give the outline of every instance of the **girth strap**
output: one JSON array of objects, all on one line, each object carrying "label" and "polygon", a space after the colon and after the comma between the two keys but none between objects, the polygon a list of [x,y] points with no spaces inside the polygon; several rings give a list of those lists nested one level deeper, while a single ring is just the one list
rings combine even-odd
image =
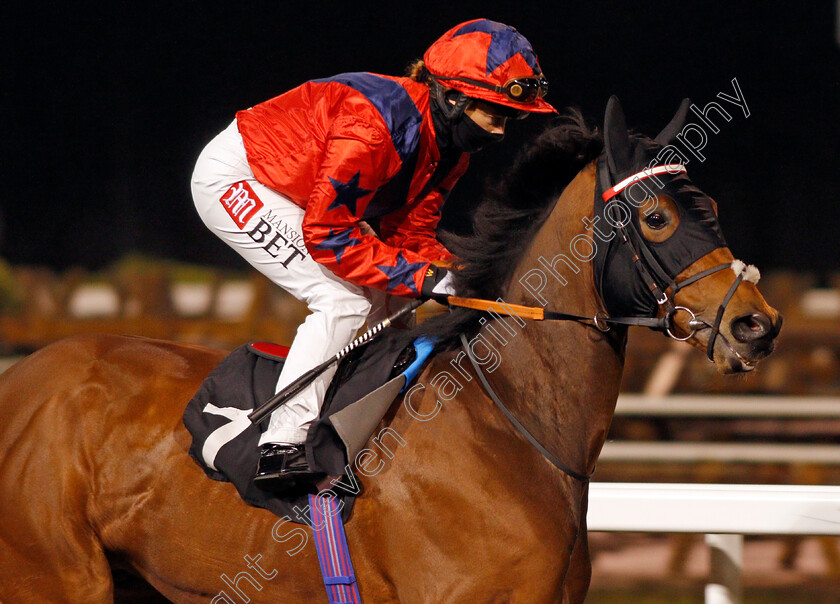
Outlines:
[{"label": "girth strap", "polygon": [[344,530],[339,504],[335,497],[325,497],[309,494],[309,507],[314,539],[320,567],[330,604],[362,604],[357,585]]},{"label": "girth strap", "polygon": [[475,373],[487,394],[519,432],[533,446],[551,463],[567,475],[581,482],[588,482],[592,474],[586,475],[576,472],[560,460],[544,447],[518,420],[502,402],[489,383],[480,367],[470,353],[466,337],[463,333],[459,335],[467,357],[470,361]]}]

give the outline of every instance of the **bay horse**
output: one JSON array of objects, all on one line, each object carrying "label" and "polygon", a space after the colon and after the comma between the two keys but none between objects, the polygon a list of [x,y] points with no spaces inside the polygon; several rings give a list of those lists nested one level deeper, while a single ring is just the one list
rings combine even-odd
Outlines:
[{"label": "bay horse", "polygon": [[[369,458],[356,475],[364,488],[345,527],[363,601],[414,603],[475,602],[582,603],[591,577],[586,531],[588,481],[610,426],[620,386],[627,328],[605,320],[640,289],[650,289],[645,314],[671,333],[706,351],[723,373],[746,372],[771,351],[781,320],[737,264],[717,231],[716,206],[681,174],[661,174],[665,187],[655,196],[656,208],[630,206],[633,216],[608,233],[605,220],[592,229],[605,197],[627,174],[642,173],[681,128],[687,104],[655,140],[628,134],[619,104],[611,99],[603,135],[574,115],[545,133],[515,164],[505,182],[477,210],[475,236],[460,241],[458,285],[460,293],[600,318],[595,326],[584,321],[534,321],[509,317],[505,327],[493,315],[460,309],[437,322],[441,343],[470,328],[484,348],[470,344],[488,385],[540,444],[573,471],[564,472],[551,463],[510,424],[457,347],[437,355],[421,374],[410,400],[394,405],[382,424],[395,436],[373,465]],[[7,603],[67,602],[92,604],[115,601],[114,569],[132,571],[168,600],[179,603],[208,602],[307,603],[326,600],[310,529],[244,503],[231,484],[209,480],[187,454],[191,438],[180,421],[185,404],[226,353],[187,344],[109,335],[87,335],[59,341],[20,361],[0,377],[0,599]],[[700,256],[674,269],[674,249]],[[589,261],[585,252],[600,245],[607,255]]]}]

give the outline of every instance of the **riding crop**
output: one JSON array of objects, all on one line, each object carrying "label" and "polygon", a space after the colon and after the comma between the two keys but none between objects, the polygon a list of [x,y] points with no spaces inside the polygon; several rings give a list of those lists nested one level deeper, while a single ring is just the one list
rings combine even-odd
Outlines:
[{"label": "riding crop", "polygon": [[309,370],[272,397],[263,403],[248,415],[248,419],[253,423],[258,423],[278,407],[297,394],[316,379],[320,375],[355,349],[370,342],[384,329],[403,316],[413,311],[421,305],[426,300],[418,299],[412,301],[401,309],[368,330],[326,361]]}]

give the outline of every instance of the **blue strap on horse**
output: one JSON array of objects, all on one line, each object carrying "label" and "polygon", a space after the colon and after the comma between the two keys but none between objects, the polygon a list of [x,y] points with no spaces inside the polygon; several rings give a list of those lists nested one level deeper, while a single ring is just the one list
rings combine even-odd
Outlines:
[{"label": "blue strap on horse", "polygon": [[324,582],[330,604],[361,604],[361,601],[346,539],[338,501],[335,497],[326,497],[318,495],[309,495],[310,518],[312,523],[315,545]]},{"label": "blue strap on horse", "polygon": [[[331,604],[348,603],[361,604],[344,531],[338,500],[334,497],[326,497],[309,495],[310,513],[318,557],[327,593]],[[420,337],[414,343],[416,354],[414,361],[397,376],[365,398],[374,397],[382,390],[391,388],[405,390],[406,386],[415,379],[433,351],[434,347],[434,339],[427,337]],[[393,398],[393,393],[386,396],[389,405]]]}]

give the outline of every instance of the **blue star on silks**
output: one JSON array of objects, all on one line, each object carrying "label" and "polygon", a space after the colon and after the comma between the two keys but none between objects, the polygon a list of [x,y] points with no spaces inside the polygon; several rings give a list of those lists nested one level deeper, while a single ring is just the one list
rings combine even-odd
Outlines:
[{"label": "blue star on silks", "polygon": [[327,209],[330,210],[343,206],[347,207],[352,215],[356,216],[356,207],[359,199],[373,192],[359,187],[360,175],[360,171],[356,171],[358,172],[345,183],[330,177],[329,180],[336,192],[336,197]]},{"label": "blue star on silks", "polygon": [[531,68],[536,72],[538,68],[536,55],[527,40],[516,30],[509,26],[484,19],[466,25],[456,32],[453,37],[475,32],[491,33],[491,41],[488,49],[486,73],[488,75],[505,62],[518,53],[523,57]]},{"label": "blue star on silks", "polygon": [[397,256],[397,264],[394,266],[380,265],[376,265],[389,279],[387,286],[387,291],[391,291],[395,289],[400,285],[404,285],[416,294],[419,294],[414,281],[414,275],[419,268],[424,267],[427,263],[408,263],[400,251]]},{"label": "blue star on silks", "polygon": [[341,258],[347,247],[354,246],[362,241],[351,237],[352,229],[349,228],[337,231],[330,228],[328,236],[323,239],[322,242],[315,246],[315,249],[331,250],[334,253],[337,263],[340,264]]}]

